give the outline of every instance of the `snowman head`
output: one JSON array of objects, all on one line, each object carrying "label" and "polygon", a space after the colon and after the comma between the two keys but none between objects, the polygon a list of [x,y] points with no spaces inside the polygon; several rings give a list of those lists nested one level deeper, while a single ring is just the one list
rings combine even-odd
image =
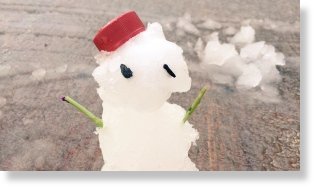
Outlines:
[{"label": "snowman head", "polygon": [[160,24],[159,23],[148,24],[147,30],[141,32],[129,39],[115,50],[110,52],[101,52],[96,58],[98,66],[93,73],[94,78],[98,82],[99,86],[98,92],[103,101],[115,107],[133,108],[142,111],[151,111],[159,108],[166,102],[173,92],[184,92],[189,90],[191,86],[191,79],[189,76],[187,65],[182,54],[183,50],[176,44],[166,40]]}]

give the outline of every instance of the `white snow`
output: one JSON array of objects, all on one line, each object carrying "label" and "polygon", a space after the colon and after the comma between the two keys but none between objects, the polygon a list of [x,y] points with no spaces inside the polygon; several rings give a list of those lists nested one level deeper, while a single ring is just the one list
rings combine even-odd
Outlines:
[{"label": "white snow", "polygon": [[190,14],[186,13],[184,16],[179,18],[176,25],[179,30],[180,32],[180,30],[185,32],[191,34],[198,36],[200,33],[199,31],[194,24],[192,24],[191,18]]},{"label": "white snow", "polygon": [[232,44],[221,44],[218,38],[218,33],[216,32],[212,34],[212,40],[208,41],[206,46],[205,49],[204,62],[207,64],[215,64],[221,66],[224,64],[227,59],[232,57],[238,55],[238,53],[236,50],[234,45]]},{"label": "white snow", "polygon": [[238,77],[237,82],[237,87],[242,88],[251,88],[255,87],[259,85],[262,79],[262,75],[259,69],[253,64],[249,64],[242,69],[243,73]]},{"label": "white snow", "polygon": [[46,70],[41,68],[40,69],[34,70],[32,73],[32,77],[37,80],[41,80],[45,77],[46,73]]},{"label": "white snow", "polygon": [[223,30],[223,34],[228,35],[233,35],[238,31],[233,27],[230,26],[224,29]]},{"label": "white snow", "polygon": [[[104,122],[104,128],[96,129],[99,136],[100,145],[105,163],[102,170],[132,170],[136,171],[153,170],[198,170],[188,156],[188,152],[191,146],[198,139],[198,133],[189,122],[182,124],[182,120],[184,116],[185,110],[181,107],[175,104],[169,104],[167,101],[173,92],[185,92],[189,90],[191,86],[191,79],[189,76],[187,65],[182,54],[183,50],[174,43],[167,41],[164,36],[161,25],[157,23],[149,24],[147,29],[129,40],[115,51],[109,54],[100,53],[100,55],[96,56],[96,60],[99,65],[93,72],[93,76],[99,85],[98,92],[103,102],[103,111],[102,118]],[[132,71],[132,77],[128,78],[123,77],[120,67],[123,64]],[[164,65],[166,64],[176,76],[173,77],[165,70]]]},{"label": "white snow", "polygon": [[279,92],[277,88],[271,85],[261,85],[261,90],[263,90],[266,94],[270,96],[275,97],[277,96]]},{"label": "white snow", "polygon": [[[109,101],[116,106],[131,106],[140,111],[145,110],[153,110],[162,106],[165,101],[169,98],[172,92],[184,92],[189,90],[191,86],[191,79],[188,75],[188,68],[182,55],[183,51],[180,47],[173,43],[166,40],[163,34],[161,26],[157,23],[149,24],[147,30],[134,37],[118,49],[101,61],[99,67],[95,69],[93,75],[103,91],[107,91],[107,93],[101,94],[103,99],[110,99]],[[120,66],[122,63],[133,71],[133,78],[125,79],[121,73]],[[169,75],[163,67],[164,64],[167,64],[171,70],[175,73],[176,77],[174,78]]]},{"label": "white snow", "polygon": [[265,48],[265,42],[263,41],[261,41],[259,42],[249,44],[242,48],[241,48],[240,52],[240,56],[243,58],[250,60],[254,60],[262,57],[259,57],[261,54],[262,49]]},{"label": "white snow", "polygon": [[182,125],[182,119],[184,116],[185,110],[181,107],[175,104],[164,103],[162,107],[152,112],[141,112],[130,109],[128,107],[114,108],[103,102],[103,117],[105,128],[101,129],[97,129],[99,136],[100,147],[102,151],[105,164],[102,170],[111,171],[129,170],[136,171],[162,171],[173,170],[187,171],[198,170],[188,156],[188,152],[192,144],[198,137],[198,133],[188,122]]},{"label": "white snow", "polygon": [[194,50],[200,59],[201,58],[203,57],[204,46],[204,43],[202,39],[200,38],[199,37],[196,43],[195,42]]},{"label": "white snow", "polygon": [[247,66],[247,63],[239,56],[235,56],[226,60],[224,64],[223,64],[221,68],[222,68],[224,74],[229,75],[230,75],[236,78],[240,76],[243,72]]},{"label": "white snow", "polygon": [[[218,33],[213,33],[208,42],[204,51],[203,66],[206,66],[208,71],[209,76],[215,84],[216,83],[230,85],[235,85],[238,89],[247,90],[252,88],[259,87],[263,94],[264,95],[271,97],[278,95],[278,91],[274,85],[280,81],[281,77],[279,72],[276,67],[276,65],[285,65],[285,60],[283,54],[275,50],[274,46],[267,44],[263,41],[253,42],[255,37],[255,32],[253,28],[249,26],[245,26],[233,37],[231,41],[234,44],[221,44],[218,38]],[[243,47],[239,49],[239,54],[234,45],[243,46]]]},{"label": "white snow", "polygon": [[202,23],[197,26],[204,29],[215,30],[220,29],[222,26],[220,23],[211,19],[208,19]]},{"label": "white snow", "polygon": [[255,30],[250,26],[242,26],[239,32],[236,33],[230,40],[231,43],[236,45],[242,47],[247,44],[254,42],[255,38]]}]

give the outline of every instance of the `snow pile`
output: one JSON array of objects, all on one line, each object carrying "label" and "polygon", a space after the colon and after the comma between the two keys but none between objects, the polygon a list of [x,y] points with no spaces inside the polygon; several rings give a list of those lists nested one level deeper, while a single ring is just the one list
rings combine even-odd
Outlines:
[{"label": "snow pile", "polygon": [[238,31],[233,27],[230,26],[224,29],[223,30],[223,34],[228,35],[233,35]]},{"label": "snow pile", "polygon": [[236,45],[242,47],[247,44],[252,43],[254,42],[255,38],[255,30],[250,26],[242,26],[239,32],[234,35],[230,40],[231,43]]},{"label": "snow pile", "polygon": [[195,42],[194,50],[198,56],[198,57],[202,57],[203,55],[204,43],[202,39],[200,38],[199,37],[196,43]]},{"label": "snow pile", "polygon": [[99,136],[100,145],[105,163],[102,170],[132,170],[136,171],[153,170],[198,170],[188,156],[188,152],[191,146],[198,139],[198,132],[187,121],[184,125],[182,122],[185,112],[183,108],[175,104],[170,104],[166,102],[173,92],[185,92],[189,90],[191,86],[191,79],[189,76],[187,65],[182,54],[182,49],[174,43],[167,41],[164,36],[161,25],[157,23],[153,23],[148,25],[147,29],[129,40],[115,51],[110,53],[101,52],[96,58],[99,65],[92,74],[99,85],[98,92],[103,102],[103,111],[102,118],[104,122],[104,128],[96,129]]},{"label": "snow pile", "polygon": [[221,28],[222,26],[220,23],[211,19],[208,19],[202,23],[197,26],[204,29],[212,30],[216,30]]},{"label": "snow pile", "polygon": [[[264,41],[254,42],[255,32],[253,28],[249,26],[246,26],[241,28],[239,32],[234,35],[230,41],[233,43],[221,43],[218,38],[218,33],[213,33],[205,48],[203,58],[203,64],[210,68],[209,74],[214,83],[233,85],[240,89],[248,89],[258,87],[263,91],[274,94],[278,93],[273,85],[281,79],[279,72],[276,67],[278,65],[285,65],[284,55],[282,53],[276,52],[273,46],[265,43]],[[242,47],[238,52],[235,45]]]},{"label": "snow pile", "polygon": [[179,30],[180,28],[180,31],[184,32],[198,36],[200,33],[200,32],[195,25],[192,24],[191,15],[187,13],[185,13],[184,16],[179,18],[176,25]]},{"label": "snow pile", "polygon": [[207,63],[211,64],[215,64],[221,66],[224,64],[226,60],[238,54],[233,44],[221,44],[218,38],[218,33],[216,32],[211,35],[212,39],[209,41],[208,42],[205,48],[205,54],[204,58]]}]

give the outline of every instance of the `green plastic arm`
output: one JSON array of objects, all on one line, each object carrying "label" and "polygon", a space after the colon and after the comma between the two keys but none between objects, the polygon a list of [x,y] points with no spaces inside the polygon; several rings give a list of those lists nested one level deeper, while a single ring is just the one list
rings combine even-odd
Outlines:
[{"label": "green plastic arm", "polygon": [[73,106],[78,110],[84,114],[86,116],[92,121],[96,124],[96,126],[101,128],[103,127],[103,123],[102,119],[101,119],[96,116],[91,112],[88,110],[83,106],[70,97],[68,96],[64,96],[66,97],[62,97],[62,100],[66,102],[67,102]]},{"label": "green plastic arm", "polygon": [[186,112],[186,113],[182,121],[183,121],[184,124],[189,118],[190,118],[192,114],[199,105],[201,101],[201,100],[206,92],[207,90],[206,86],[205,88],[204,86],[200,91],[197,97],[193,102],[192,104]]}]

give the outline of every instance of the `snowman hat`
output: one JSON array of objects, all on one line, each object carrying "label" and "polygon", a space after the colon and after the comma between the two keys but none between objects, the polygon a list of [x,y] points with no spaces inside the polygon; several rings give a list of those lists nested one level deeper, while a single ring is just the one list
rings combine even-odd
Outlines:
[{"label": "snowman hat", "polygon": [[118,48],[131,38],[143,31],[145,30],[145,27],[143,23],[138,16],[134,11],[129,11],[112,20],[100,29],[93,39],[94,44],[95,44],[99,51],[103,50],[109,52],[116,50]]}]

